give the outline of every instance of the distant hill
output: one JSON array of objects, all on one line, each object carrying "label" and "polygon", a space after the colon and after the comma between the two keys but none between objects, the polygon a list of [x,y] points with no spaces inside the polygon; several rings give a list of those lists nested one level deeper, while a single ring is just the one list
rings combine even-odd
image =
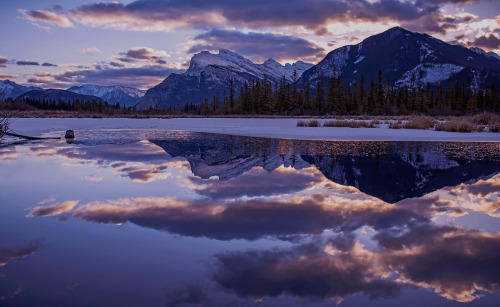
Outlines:
[{"label": "distant hill", "polygon": [[0,99],[7,99],[9,98],[14,99],[23,94],[30,91],[35,90],[43,90],[42,88],[36,87],[29,87],[23,86],[9,80],[3,80],[1,81],[0,82]]},{"label": "distant hill", "polygon": [[106,101],[110,104],[120,103],[120,106],[130,107],[135,105],[141,100],[145,93],[145,91],[139,90],[131,87],[127,87],[119,85],[109,86],[93,85],[89,85],[75,86],[68,88],[67,91],[68,91],[84,95],[94,96],[102,98],[102,100]]},{"label": "distant hill", "polygon": [[49,89],[47,90],[33,90],[23,94],[16,99],[22,99],[29,98],[35,100],[46,100],[51,101],[55,99],[56,103],[60,101],[68,102],[72,102],[78,100],[85,102],[100,102],[104,100],[96,96],[84,95],[64,90]]}]

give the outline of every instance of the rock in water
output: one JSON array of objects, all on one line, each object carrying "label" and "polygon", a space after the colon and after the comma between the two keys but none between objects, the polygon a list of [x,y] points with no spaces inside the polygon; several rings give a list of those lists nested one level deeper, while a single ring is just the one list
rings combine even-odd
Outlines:
[{"label": "rock in water", "polygon": [[67,130],[65,134],[65,138],[68,139],[74,139],[75,137],[75,135],[73,130]]}]

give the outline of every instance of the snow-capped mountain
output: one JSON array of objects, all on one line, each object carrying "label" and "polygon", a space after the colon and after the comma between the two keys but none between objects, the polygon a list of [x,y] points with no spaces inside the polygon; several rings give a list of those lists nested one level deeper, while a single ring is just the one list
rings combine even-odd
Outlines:
[{"label": "snow-capped mountain", "polygon": [[218,92],[222,98],[223,93],[228,91],[229,80],[233,80],[236,88],[251,80],[261,80],[265,78],[270,81],[277,82],[284,76],[288,81],[292,81],[292,76],[295,70],[299,76],[307,69],[314,66],[300,61],[293,64],[282,65],[274,60],[270,59],[261,64],[256,64],[240,55],[236,53],[223,49],[221,49],[218,54],[214,54],[207,51],[203,51],[193,56],[190,62],[190,66],[186,72],[181,74],[172,74],[168,77],[160,84],[148,90],[145,96],[137,106],[143,109],[156,106],[164,107],[183,105],[187,102],[199,103],[203,102],[205,98],[211,98]]},{"label": "snow-capped mountain", "polygon": [[313,84],[323,77],[331,77],[334,72],[340,74],[345,85],[349,87],[357,81],[358,84],[363,74],[366,87],[372,79],[377,80],[378,70],[382,69],[384,81],[389,80],[393,86],[399,87],[430,83],[434,86],[454,84],[457,80],[464,84],[470,79],[476,89],[484,88],[492,84],[500,85],[500,61],[497,55],[491,52],[487,53],[478,48],[469,49],[459,45],[452,45],[425,34],[411,32],[399,27],[395,27],[384,32],[367,38],[362,42],[356,45],[345,46],[332,51],[319,63],[302,74],[301,83],[304,84],[308,81]]},{"label": "snow-capped mountain", "polygon": [[23,86],[9,80],[3,80],[1,81],[0,82],[0,99],[6,99],[10,98],[14,99],[23,94],[30,91],[35,90],[42,90],[41,88],[35,87],[29,87]]},{"label": "snow-capped mountain", "polygon": [[90,85],[75,86],[68,88],[67,91],[68,91],[80,94],[94,96],[99,97],[111,104],[120,103],[121,106],[127,107],[136,105],[141,99],[144,95],[146,91],[139,90],[134,88],[122,86],[121,85],[109,86],[92,85],[88,84]]},{"label": "snow-capped mountain", "polygon": [[260,167],[270,172],[282,165],[299,169],[315,166],[328,179],[339,184],[356,187],[361,191],[390,203],[394,203],[407,198],[419,197],[441,188],[488,177],[500,171],[500,157],[483,157],[480,152],[487,152],[496,146],[488,144],[481,144],[486,148],[473,152],[465,153],[431,143],[408,143],[405,148],[388,144],[362,143],[340,144],[318,141],[290,141],[286,148],[293,148],[296,153],[290,152],[284,154],[282,140],[189,132],[182,132],[149,141],[161,147],[173,157],[183,157],[188,160],[194,175],[206,179],[216,176],[221,180],[228,180],[239,176],[255,167]]},{"label": "snow-capped mountain", "polygon": [[54,101],[57,103],[58,101],[71,102],[78,100],[85,102],[99,102],[103,100],[97,96],[85,95],[76,93],[64,90],[52,89],[48,89],[46,90],[34,90],[30,91],[18,96],[18,99],[31,98],[29,99],[41,100]]}]

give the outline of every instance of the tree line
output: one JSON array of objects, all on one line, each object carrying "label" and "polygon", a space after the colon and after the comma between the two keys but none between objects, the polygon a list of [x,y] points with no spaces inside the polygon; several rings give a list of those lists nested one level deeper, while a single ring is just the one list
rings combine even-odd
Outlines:
[{"label": "tree line", "polygon": [[[388,81],[383,82],[383,74],[380,69],[376,80],[371,79],[367,85],[363,75],[359,82],[347,88],[343,85],[340,74],[335,74],[330,78],[320,78],[313,88],[308,81],[303,87],[299,84],[296,72],[292,77],[292,82],[288,82],[284,77],[278,82],[274,84],[265,77],[261,80],[253,80],[245,82],[240,88],[236,89],[233,80],[229,80],[228,89],[220,98],[218,93],[210,99],[206,99],[202,104],[186,103],[184,108],[169,108],[170,113],[181,110],[186,113],[204,115],[246,115],[259,114],[298,115],[398,115],[418,114],[435,115],[457,115],[472,114],[483,111],[500,112],[500,97],[499,92],[494,85],[489,86],[483,90],[475,90],[470,79],[465,85],[458,81],[453,85],[432,87],[430,83],[406,86],[400,88],[392,87]],[[410,84],[415,84],[413,77]]]}]

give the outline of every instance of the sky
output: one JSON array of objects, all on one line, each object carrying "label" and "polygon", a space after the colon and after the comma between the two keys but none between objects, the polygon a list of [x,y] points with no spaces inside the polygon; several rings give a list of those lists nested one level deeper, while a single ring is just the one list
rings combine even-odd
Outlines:
[{"label": "sky", "polygon": [[192,55],[206,49],[216,53],[222,48],[234,51],[257,63],[272,58],[282,63],[290,63],[299,60],[316,64],[329,52],[345,45],[357,44],[366,38],[395,26],[400,26],[408,30],[428,34],[448,42],[500,53],[500,0],[257,0],[247,1],[225,0],[149,0],[98,2],[78,0],[0,0],[0,25],[2,41],[0,45],[0,79],[9,79],[19,84],[49,88],[67,88],[71,86],[87,84],[112,85],[119,84],[143,89],[147,89],[159,83],[171,73],[178,73],[187,69]]}]

